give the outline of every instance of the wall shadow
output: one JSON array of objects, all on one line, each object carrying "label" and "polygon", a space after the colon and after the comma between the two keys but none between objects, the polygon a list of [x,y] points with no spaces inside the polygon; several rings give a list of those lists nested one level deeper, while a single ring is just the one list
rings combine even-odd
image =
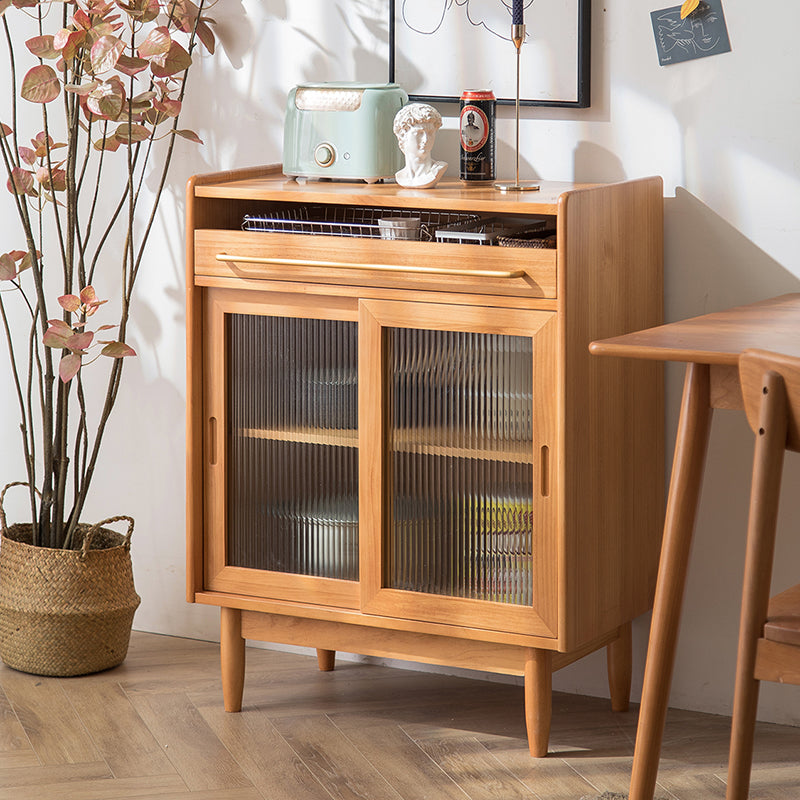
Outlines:
[{"label": "wall shadow", "polygon": [[677,187],[675,197],[665,199],[665,314],[668,321],[711,312],[785,293],[800,291],[800,279],[744,235],[741,231],[684,188]]}]

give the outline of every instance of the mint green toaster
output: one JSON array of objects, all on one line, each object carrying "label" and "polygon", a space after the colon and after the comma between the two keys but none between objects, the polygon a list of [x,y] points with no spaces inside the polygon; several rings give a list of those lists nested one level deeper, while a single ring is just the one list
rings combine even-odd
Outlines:
[{"label": "mint green toaster", "polygon": [[396,172],[404,166],[404,159],[392,129],[395,113],[408,102],[408,95],[396,84],[335,83],[304,83],[289,92],[284,129],[283,156],[283,173],[290,177],[325,178],[336,180],[359,180],[371,183],[384,179],[393,179]]}]

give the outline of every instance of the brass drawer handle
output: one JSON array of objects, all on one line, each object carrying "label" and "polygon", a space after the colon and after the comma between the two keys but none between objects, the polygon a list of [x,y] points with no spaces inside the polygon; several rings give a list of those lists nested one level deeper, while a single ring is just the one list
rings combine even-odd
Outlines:
[{"label": "brass drawer handle", "polygon": [[339,268],[368,271],[381,271],[399,273],[416,273],[449,275],[465,277],[504,278],[516,278],[523,277],[525,273],[524,269],[502,270],[479,270],[453,269],[431,266],[400,266],[381,264],[366,264],[346,262],[308,261],[309,260],[247,256],[236,256],[225,253],[216,254],[216,261],[227,262],[241,262],[249,264]]}]

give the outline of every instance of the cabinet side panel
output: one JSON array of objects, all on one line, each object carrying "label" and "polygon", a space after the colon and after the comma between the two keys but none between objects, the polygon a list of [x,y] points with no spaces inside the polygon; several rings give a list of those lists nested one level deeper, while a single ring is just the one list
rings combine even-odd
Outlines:
[{"label": "cabinet side panel", "polygon": [[204,456],[203,435],[204,431],[202,313],[203,289],[195,284],[196,257],[195,248],[195,230],[209,228],[226,228],[237,226],[241,217],[240,206],[223,200],[210,200],[199,197],[203,187],[219,182],[249,179],[280,172],[280,165],[270,165],[235,171],[222,172],[191,177],[187,182],[186,195],[186,399],[187,406],[186,427],[186,593],[188,602],[194,602],[196,593],[204,589],[204,574],[203,527],[204,521],[203,474]]},{"label": "cabinet side panel", "polygon": [[594,638],[645,612],[652,604],[663,519],[664,490],[663,367],[659,363],[591,356],[587,348],[591,341],[661,324],[663,309],[663,191],[660,177],[570,192],[562,196],[559,218],[559,296],[562,302],[561,339],[563,359],[564,445],[563,506],[563,637],[569,649]]},{"label": "cabinet side panel", "polygon": [[194,232],[203,214],[200,202],[195,197],[196,178],[191,178],[187,184],[186,257],[186,388],[187,395],[186,430],[186,584],[187,602],[194,602],[195,594],[203,589],[203,458],[202,435],[203,425],[202,388],[202,335],[201,290],[194,285]]}]

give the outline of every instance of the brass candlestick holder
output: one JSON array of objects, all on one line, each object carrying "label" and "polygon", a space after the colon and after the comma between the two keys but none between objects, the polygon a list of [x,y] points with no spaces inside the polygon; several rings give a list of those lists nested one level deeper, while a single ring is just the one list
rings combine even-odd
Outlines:
[{"label": "brass candlestick holder", "polygon": [[494,188],[502,192],[533,191],[539,190],[539,184],[534,182],[520,182],[519,173],[520,144],[519,139],[520,99],[520,65],[521,47],[524,40],[526,28],[524,24],[513,24],[511,28],[511,39],[516,49],[516,94],[515,113],[516,135],[516,164],[515,179],[514,183],[503,182],[495,183]]}]

